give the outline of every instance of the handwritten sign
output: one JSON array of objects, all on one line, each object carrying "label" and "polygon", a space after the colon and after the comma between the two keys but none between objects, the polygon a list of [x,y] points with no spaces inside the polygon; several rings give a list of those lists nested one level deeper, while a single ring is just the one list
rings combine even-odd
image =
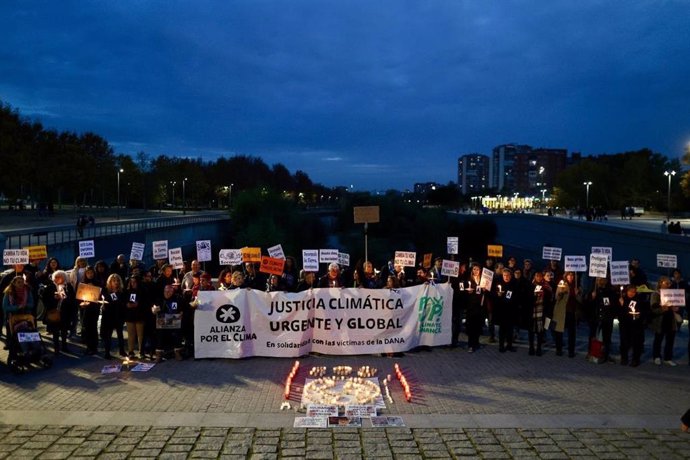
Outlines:
[{"label": "handwritten sign", "polygon": [[629,265],[628,261],[610,261],[611,273],[611,284],[617,286],[626,285],[630,284],[629,269]]},{"label": "handwritten sign", "polygon": [[459,237],[447,237],[447,253],[450,254],[459,254]]},{"label": "handwritten sign", "polygon": [[261,247],[245,247],[241,248],[242,260],[243,263],[252,262],[261,262]]},{"label": "handwritten sign", "polygon": [[242,255],[241,250],[237,249],[221,249],[219,252],[219,261],[220,265],[238,265],[242,263]]},{"label": "handwritten sign", "polygon": [[608,255],[604,254],[590,254],[589,277],[607,278],[608,260]]},{"label": "handwritten sign", "polygon": [[400,251],[395,251],[394,261],[395,265],[401,265],[405,267],[414,267],[416,260],[416,252]]},{"label": "handwritten sign", "polygon": [[564,267],[565,271],[582,272],[587,272],[587,267],[586,256],[576,256],[566,255],[564,259]]},{"label": "handwritten sign", "polygon": [[182,252],[182,248],[173,248],[168,250],[168,256],[169,262],[173,267],[175,269],[184,269],[184,264]]},{"label": "handwritten sign", "polygon": [[544,246],[542,252],[542,259],[547,260],[560,260],[562,256],[562,248]]},{"label": "handwritten sign", "polygon": [[274,258],[278,258],[285,259],[285,257],[283,249],[281,244],[279,244],[268,248],[267,249],[270,257]]},{"label": "handwritten sign", "polygon": [[23,249],[30,251],[29,252],[29,261],[39,261],[48,258],[47,251],[47,245],[38,245],[36,246],[28,246]]},{"label": "handwritten sign", "polygon": [[487,247],[487,251],[488,257],[497,257],[499,258],[503,256],[503,246],[501,245],[488,245]]},{"label": "handwritten sign", "polygon": [[491,290],[494,276],[494,272],[486,268],[482,268],[482,274],[479,286],[481,289],[489,291]]},{"label": "handwritten sign", "polygon": [[666,268],[677,268],[677,256],[675,255],[661,254],[657,254],[657,267]]},{"label": "handwritten sign", "polygon": [[358,206],[353,208],[354,220],[354,224],[365,223],[375,223],[379,222],[379,206]]},{"label": "handwritten sign", "polygon": [[445,258],[442,262],[442,267],[441,274],[444,276],[459,277],[459,271],[460,263],[457,261],[445,260]]},{"label": "handwritten sign", "polygon": [[338,405],[311,404],[307,404],[307,417],[334,416],[338,416]]},{"label": "handwritten sign", "polygon": [[375,405],[362,405],[350,404],[345,406],[345,417],[354,417],[369,418],[377,415],[377,411]]},{"label": "handwritten sign", "polygon": [[660,301],[661,305],[673,306],[677,306],[682,307],[686,305],[685,290],[683,289],[659,289],[660,297]]},{"label": "handwritten sign", "polygon": [[350,265],[350,254],[346,253],[339,252],[338,264],[342,267],[349,267]]},{"label": "handwritten sign", "polygon": [[306,271],[315,272],[319,272],[319,251],[316,249],[306,249],[302,251],[303,265],[303,269]]},{"label": "handwritten sign", "polygon": [[281,276],[284,270],[285,259],[281,259],[263,256],[261,259],[261,262],[259,270],[261,272]]},{"label": "handwritten sign", "polygon": [[87,258],[91,258],[95,257],[95,245],[93,240],[87,240],[83,241],[79,241],[78,245],[79,247],[79,257]]},{"label": "handwritten sign", "polygon": [[130,260],[133,260],[142,261],[145,248],[145,244],[143,243],[133,242],[131,248],[130,256]]},{"label": "handwritten sign", "polygon": [[212,259],[211,240],[196,240],[197,260],[200,262],[211,261]]},{"label": "handwritten sign", "polygon": [[327,263],[338,262],[338,255],[339,251],[336,249],[321,249],[319,252],[319,261],[322,263]]},{"label": "handwritten sign", "polygon": [[423,259],[423,268],[429,269],[430,268],[431,268],[433,254],[431,253],[425,253]]},{"label": "handwritten sign", "polygon": [[153,254],[153,260],[162,260],[168,258],[168,240],[162,240],[158,241],[154,241],[152,244]]},{"label": "handwritten sign", "polygon": [[591,250],[591,254],[602,254],[607,255],[607,261],[611,261],[612,259],[612,248],[610,247],[592,247]]},{"label": "handwritten sign", "polygon": [[28,264],[29,262],[29,251],[26,249],[4,249],[3,252],[3,265]]},{"label": "handwritten sign", "polygon": [[99,301],[101,297],[101,287],[94,285],[79,283],[76,294],[76,298],[83,301],[94,302]]}]

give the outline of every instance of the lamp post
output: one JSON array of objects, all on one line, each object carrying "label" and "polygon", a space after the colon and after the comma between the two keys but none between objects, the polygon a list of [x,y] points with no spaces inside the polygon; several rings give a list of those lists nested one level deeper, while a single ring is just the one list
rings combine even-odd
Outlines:
[{"label": "lamp post", "polygon": [[541,189],[542,198],[541,202],[542,206],[542,208],[545,208],[545,194],[547,190],[548,189]]},{"label": "lamp post", "polygon": [[124,172],[125,171],[121,168],[117,170],[117,211],[116,216],[118,221],[120,218],[120,174]]},{"label": "lamp post", "polygon": [[187,179],[186,176],[183,180],[182,184],[183,186],[183,214],[186,214],[186,183]]},{"label": "lamp post", "polygon": [[671,221],[670,220],[671,212],[671,197],[670,193],[671,189],[671,179],[676,173],[675,169],[670,171],[664,171],[664,175],[668,177],[667,199],[667,220]]},{"label": "lamp post", "polygon": [[589,209],[589,189],[592,184],[592,182],[591,181],[582,182],[584,183],[582,184],[586,186],[586,209]]},{"label": "lamp post", "polygon": [[175,189],[176,181],[170,181],[170,182],[172,186],[172,208],[176,207],[175,206]]}]

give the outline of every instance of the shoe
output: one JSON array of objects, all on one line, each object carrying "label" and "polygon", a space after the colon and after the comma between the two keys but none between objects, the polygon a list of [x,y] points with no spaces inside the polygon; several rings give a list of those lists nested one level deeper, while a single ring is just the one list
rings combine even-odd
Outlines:
[{"label": "shoe", "polygon": [[573,352],[574,353],[569,353],[568,356],[569,358],[573,358],[575,357],[575,353]]},{"label": "shoe", "polygon": [[536,351],[536,356],[542,356],[542,351],[539,347]]},{"label": "shoe", "polygon": [[640,362],[635,360],[634,360],[630,362],[630,367],[638,367],[640,364]]},{"label": "shoe", "polygon": [[105,353],[104,355],[104,359],[109,360],[113,359],[113,356],[109,353]]},{"label": "shoe", "polygon": [[556,351],[556,355],[559,356],[563,356],[563,352],[561,351]]},{"label": "shoe", "polygon": [[496,341],[495,337],[490,337],[488,341],[490,343],[496,343]]},{"label": "shoe", "polygon": [[671,360],[665,360],[664,363],[665,364],[670,366],[673,367],[677,366],[677,363]]},{"label": "shoe", "polygon": [[654,360],[654,364],[659,366],[663,363],[661,363],[661,359],[659,358],[655,358]]},{"label": "shoe", "polygon": [[127,355],[126,351],[124,349],[120,349],[120,352],[119,353],[121,357],[126,357]]},{"label": "shoe", "polygon": [[135,353],[132,351],[131,351],[128,353],[128,357],[131,359],[135,358]]},{"label": "shoe", "polygon": [[471,348],[468,348],[467,352],[469,353],[473,353],[475,351],[473,347],[469,347]]},{"label": "shoe", "polygon": [[502,347],[499,347],[499,351],[500,353],[504,353],[506,352],[506,348]]},{"label": "shoe", "polygon": [[627,359],[623,360],[623,358],[620,363],[621,365],[626,366],[630,363],[628,361]]},{"label": "shoe", "polygon": [[142,353],[139,355],[139,359],[142,360],[146,360],[146,355]]},{"label": "shoe", "polygon": [[178,361],[182,361],[183,359],[182,353],[182,349],[174,349],[174,351],[175,359]]},{"label": "shoe", "polygon": [[517,349],[515,347],[511,346],[510,346],[506,348],[508,351],[513,352],[517,352]]},{"label": "shoe", "polygon": [[530,346],[528,353],[528,355],[533,356],[535,355],[535,349],[531,347]]}]

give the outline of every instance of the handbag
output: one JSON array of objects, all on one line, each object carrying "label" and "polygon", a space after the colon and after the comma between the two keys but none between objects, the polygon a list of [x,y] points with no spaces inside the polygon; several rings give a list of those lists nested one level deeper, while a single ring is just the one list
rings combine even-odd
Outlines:
[{"label": "handbag", "polygon": [[55,308],[55,309],[48,310],[46,313],[46,322],[52,324],[59,323],[61,320],[61,313],[59,308]]}]

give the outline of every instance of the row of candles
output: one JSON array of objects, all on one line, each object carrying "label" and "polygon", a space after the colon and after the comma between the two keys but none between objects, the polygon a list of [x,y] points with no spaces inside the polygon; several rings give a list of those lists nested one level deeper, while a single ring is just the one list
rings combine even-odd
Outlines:
[{"label": "row of candles", "polygon": [[412,395],[411,394],[410,387],[405,376],[402,372],[399,365],[396,363],[394,366],[396,376],[400,382],[407,401],[411,402]]},{"label": "row of candles", "polygon": [[299,361],[295,361],[290,373],[288,375],[286,379],[285,386],[284,397],[286,400],[290,397],[292,381],[297,373],[300,364]]}]

